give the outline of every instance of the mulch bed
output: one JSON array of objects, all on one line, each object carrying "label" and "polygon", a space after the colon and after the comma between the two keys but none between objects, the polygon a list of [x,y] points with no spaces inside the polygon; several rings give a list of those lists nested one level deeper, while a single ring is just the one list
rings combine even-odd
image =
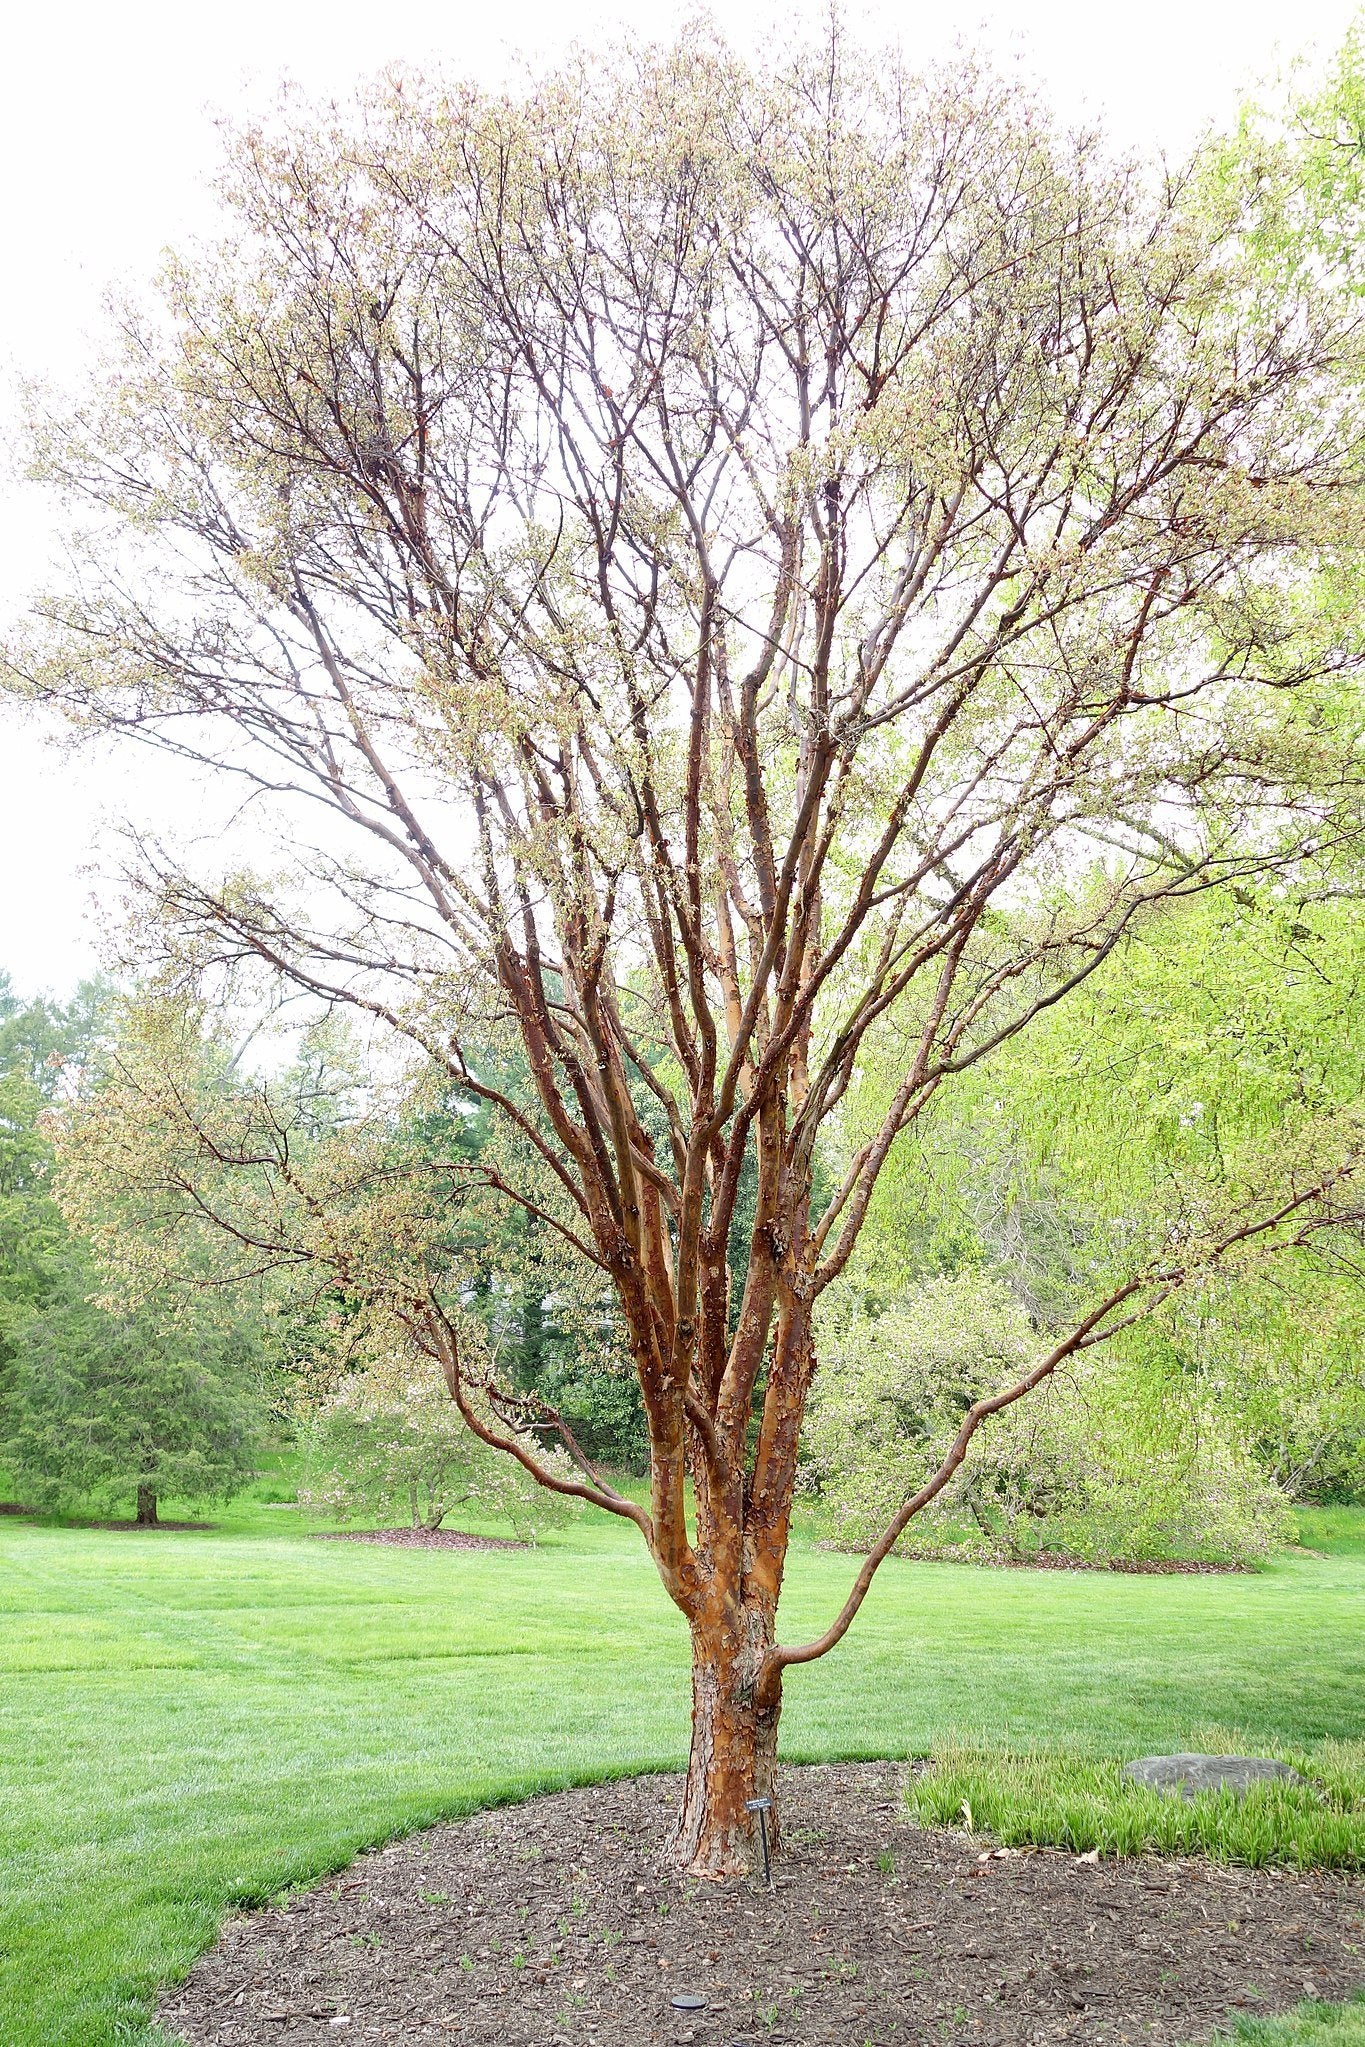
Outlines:
[{"label": "mulch bed", "polygon": [[421,1548],[439,1548],[465,1550],[524,1550],[529,1545],[512,1539],[478,1536],[454,1530],[398,1529],[329,1532],[319,1534],[313,1539],[376,1543]]},{"label": "mulch bed", "polygon": [[1090,1560],[1058,1553],[1041,1553],[1025,1558],[986,1556],[960,1557],[946,1550],[910,1557],[915,1561],[968,1562],[988,1568],[1105,1572],[1138,1575],[1218,1575],[1248,1573],[1254,1568],[1248,1564],[1180,1559],[1127,1560]]},{"label": "mulch bed", "polygon": [[[192,2047],[318,2047],[321,2042],[458,2040],[466,2047],[642,2047],[642,2043],[803,2043],[803,2047],[969,2047],[1055,2041],[1195,2043],[1240,2013],[1283,2010],[1308,1995],[1340,1999],[1365,1982],[1365,1884],[1355,1879],[1147,1859],[1085,1863],[1058,1851],[992,1853],[964,1834],[920,1831],[903,1813],[904,1766],[873,1764],[786,1769],[780,1781],[787,1849],[773,1889],[688,1882],[664,1868],[660,1853],[678,1797],[678,1779],[653,1776],[546,1797],[437,1827],[360,1858],[343,1874],[286,1905],[232,1921],[158,2015]],[[700,2015],[672,2009],[671,1998],[687,1991],[708,2000]]]},{"label": "mulch bed", "polygon": [[[1109,1572],[1137,1575],[1217,1575],[1249,1573],[1255,1568],[1250,1564],[1182,1559],[1125,1559],[1093,1560],[1058,1552],[1039,1552],[1023,1558],[944,1547],[902,1552],[900,1561],[945,1563],[995,1569],[1054,1570],[1078,1572]],[[853,1555],[862,1555],[866,1552],[830,1542],[817,1546]]]}]

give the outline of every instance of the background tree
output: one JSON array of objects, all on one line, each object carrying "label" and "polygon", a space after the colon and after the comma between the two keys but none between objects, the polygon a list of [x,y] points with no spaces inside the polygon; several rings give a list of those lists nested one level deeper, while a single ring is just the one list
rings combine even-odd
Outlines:
[{"label": "background tree", "polygon": [[[115,991],[105,983],[84,983],[67,1004],[45,997],[23,1004],[0,982],[0,1465],[26,1502],[51,1508],[136,1506],[138,1521],[155,1523],[159,1494],[202,1500],[226,1497],[250,1480],[280,1358],[301,1343],[302,1330],[282,1328],[260,1295],[239,1287],[232,1303],[212,1300],[196,1288],[174,1302],[149,1296],[136,1305],[100,1306],[104,1283],[82,1238],[68,1227],[56,1197],[55,1134],[83,1090],[95,1093],[118,1026]],[[316,1062],[305,1061],[297,1097],[316,1103]],[[205,1069],[207,1048],[196,1045],[187,1055]]]},{"label": "background tree", "polygon": [[[559,1256],[551,1227],[535,1214],[509,1203],[492,1187],[482,1199],[471,1193],[483,1154],[495,1165],[498,1135],[489,1106],[438,1069],[432,1074],[434,1101],[417,1116],[416,1139],[435,1162],[454,1155],[462,1163],[450,1186],[455,1242],[467,1272],[466,1304],[497,1349],[505,1379],[517,1392],[534,1395],[562,1413],[588,1456],[608,1466],[638,1474],[648,1470],[648,1436],[640,1395],[613,1295],[599,1274],[586,1274]],[[503,1092],[530,1101],[532,1094],[523,1057],[499,1058],[492,1042],[468,1052],[479,1071]]]},{"label": "background tree", "polygon": [[[1086,1360],[985,1424],[957,1478],[907,1530],[900,1546],[909,1552],[1008,1555],[1020,1562],[1042,1550],[1093,1561],[1193,1558],[1219,1563],[1261,1559],[1293,1532],[1285,1494],[1254,1457],[1246,1418],[1213,1399],[1205,1378],[1173,1386],[1170,1374],[1133,1352],[1135,1331],[1117,1363]],[[824,1361],[807,1412],[805,1482],[820,1494],[837,1539],[851,1547],[873,1544],[908,1492],[933,1478],[972,1404],[1026,1371],[1052,1343],[1000,1277],[969,1267],[918,1281],[877,1311],[829,1316],[821,1332]]]},{"label": "background tree", "polygon": [[[315,1405],[299,1429],[298,1446],[304,1462],[301,1505],[343,1519],[402,1511],[413,1527],[435,1532],[457,1507],[473,1505],[484,1513],[510,1521],[517,1532],[534,1543],[538,1528],[561,1525],[569,1518],[571,1504],[538,1484],[518,1465],[484,1443],[465,1424],[431,1360],[400,1351],[344,1376],[331,1395]],[[567,1477],[570,1467],[561,1454],[559,1469]]]},{"label": "background tree", "polygon": [[146,1310],[136,1315],[110,1314],[92,1300],[99,1281],[93,1270],[77,1260],[65,1266],[58,1285],[40,1313],[27,1316],[17,1331],[0,1434],[0,1457],[26,1501],[50,1509],[135,1507],[138,1525],[157,1525],[159,1499],[210,1500],[230,1497],[253,1477],[263,1407],[256,1379],[260,1361],[248,1331],[182,1323]]},{"label": "background tree", "polygon": [[111,991],[99,983],[84,984],[68,1006],[42,998],[25,1004],[15,995],[8,975],[0,970],[0,1435],[12,1395],[17,1337],[25,1322],[59,1291],[70,1242],[53,1189],[55,1154],[45,1122],[55,1103],[72,1091],[99,1041]]},{"label": "background tree", "polygon": [[[1148,907],[1276,864],[1291,870],[1353,824],[1355,611],[1318,598],[1358,531],[1360,434],[1353,315],[1332,278],[1274,273],[1252,239],[1293,169],[1269,160],[1257,182],[1112,165],[1093,141],[1060,135],[1028,95],[971,66],[915,81],[892,55],[866,59],[838,33],[776,69],[754,73],[708,38],[578,66],[520,97],[394,83],[356,108],[241,136],[230,155],[223,244],[170,270],[160,313],[124,317],[121,352],[85,405],[43,434],[38,467],[74,500],[91,559],[12,672],[46,700],[234,775],[280,818],[289,868],[211,875],[144,846],[149,941],[169,978],[202,987],[248,966],[371,1019],[490,1107],[500,1150],[446,1174],[531,1215],[615,1298],[649,1430],[649,1503],[619,1495],[557,1418],[465,1356],[458,1336],[465,1289],[428,1161],[396,1160],[391,1122],[296,1164],[266,1102],[236,1118],[131,1065],[127,1109],[71,1149],[72,1173],[107,1171],[111,1206],[146,1200],[159,1144],[179,1162],[163,1203],[194,1232],[195,1176],[242,1175],[232,1239],[244,1256],[321,1260],[439,1362],[468,1426],[550,1486],[635,1523],[692,1635],[694,1739],[675,1852],[698,1872],[748,1864],[751,1796],[771,1790],[783,1674],[837,1644],[907,1521],[953,1476],[979,1424],[1233,1250],[1354,1223],[1355,1118],[1277,1132],[1233,1189],[1207,1181],[1024,1375],[971,1406],[937,1471],[897,1509],[828,1629],[788,1645],[776,1629],[819,1298],[847,1267],[890,1149],[932,1102],[1082,986]],[[865,1059],[895,1050],[899,1078],[826,1197],[815,1198],[817,1156]],[[729,1257],[746,1159],[755,1191],[739,1300]],[[509,1092],[482,1058],[491,1034],[520,1049],[529,1085]],[[567,1481],[538,1452],[557,1433],[581,1466]]]},{"label": "background tree", "polygon": [[[872,1317],[937,1274],[982,1273],[1003,1284],[1039,1328],[1059,1330],[1131,1262],[1135,1243],[1187,1228],[1189,1187],[1217,1187],[1234,1202],[1240,1175],[1258,1170],[1265,1142],[1296,1119],[1350,1113],[1365,1097],[1361,1020],[1365,989],[1359,874],[1341,866],[1289,891],[1279,882],[1173,903],[1130,932],[1120,953],[1073,1001],[1041,1018],[1029,1038],[938,1104],[892,1152],[845,1288],[844,1315]],[[1365,1294],[1357,1244],[1325,1235],[1240,1281],[1209,1276],[1126,1343],[1126,1368],[1149,1375],[1155,1397],[1199,1412],[1233,1451],[1246,1442],[1275,1486],[1296,1497],[1351,1496],[1365,1488]],[[845,1132],[879,1124],[896,1072],[868,1063]]]},{"label": "background tree", "polygon": [[16,1320],[43,1302],[56,1282],[56,1260],[67,1238],[53,1190],[54,1149],[43,1125],[44,1113],[75,1085],[98,1043],[111,991],[99,983],[83,984],[68,1007],[43,999],[25,1004],[13,993],[9,976],[0,970],[0,1403],[4,1398],[5,1371],[13,1356],[13,1331]]}]

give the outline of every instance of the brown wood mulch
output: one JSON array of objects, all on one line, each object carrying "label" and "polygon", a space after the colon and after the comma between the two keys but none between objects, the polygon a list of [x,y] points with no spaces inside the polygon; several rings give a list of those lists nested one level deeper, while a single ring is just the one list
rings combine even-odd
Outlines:
[{"label": "brown wood mulch", "polygon": [[422,1528],[397,1528],[362,1531],[336,1531],[317,1534],[313,1539],[322,1540],[363,1542],[422,1548],[440,1548],[464,1550],[518,1550],[528,1548],[527,1544],[512,1539],[478,1536],[455,1530],[430,1530]]},{"label": "brown wood mulch", "polygon": [[[1089,1863],[1055,1850],[994,1854],[965,1834],[920,1831],[903,1812],[904,1765],[870,1764],[786,1769],[780,1783],[788,1849],[774,1887],[690,1882],[666,1870],[660,1854],[680,1788],[677,1778],[648,1777],[553,1795],[436,1827],[359,1858],[342,1874],[276,1908],[234,1920],[159,2012],[163,2026],[193,2047],[316,2047],[334,2041],[460,2041],[464,2047],[643,2047],[643,2043],[825,2047],[1024,2047],[1024,2043],[1196,2043],[1240,2014],[1276,2012],[1309,1995],[1339,2000],[1365,1983],[1365,1885],[1358,1879],[1146,1859]],[[686,1993],[707,2000],[702,2012],[675,2010],[672,1999]]]},{"label": "brown wood mulch", "polygon": [[[915,1550],[903,1552],[903,1562],[947,1563],[992,1569],[1053,1570],[1076,1572],[1105,1572],[1134,1575],[1225,1575],[1251,1573],[1256,1567],[1248,1563],[1207,1561],[1195,1559],[1089,1559],[1065,1552],[1042,1551],[1021,1557],[986,1552],[968,1551],[947,1546]],[[859,1557],[867,1553],[863,1550],[824,1542],[817,1547]]]}]

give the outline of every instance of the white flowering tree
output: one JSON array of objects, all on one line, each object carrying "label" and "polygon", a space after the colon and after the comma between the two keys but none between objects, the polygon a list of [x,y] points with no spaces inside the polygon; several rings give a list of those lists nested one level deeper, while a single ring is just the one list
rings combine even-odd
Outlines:
[{"label": "white flowering tree", "polygon": [[[583,1457],[568,1479],[538,1449],[573,1436],[463,1355],[450,1266],[423,1267],[396,1307],[473,1432],[547,1486],[633,1523],[692,1635],[694,1739],[674,1853],[711,1875],[748,1866],[753,1796],[771,1793],[784,1675],[837,1645],[907,1521],[951,1479],[978,1425],[1212,1260],[1342,1220],[1357,1154],[1349,1120],[1268,1158],[1263,1179],[1209,1197],[1018,1376],[970,1406],[936,1470],[898,1505],[827,1629],[785,1644],[777,1627],[819,1297],[847,1266],[888,1152],[930,1101],[1101,967],[1152,903],[1308,855],[1330,833],[1352,752],[1340,684],[1361,655],[1352,606],[1312,596],[1359,530],[1353,326],[1329,286],[1270,282],[1246,235],[1278,172],[1254,186],[1111,164],[1097,145],[1060,134],[1026,94],[970,66],[918,81],[892,56],[865,58],[838,35],[758,73],[707,38],[574,67],[519,95],[390,82],[345,114],[295,114],[232,145],[221,244],[169,268],[160,312],[124,317],[120,352],[84,405],[41,431],[38,466],[70,499],[80,569],[10,666],[20,688],[234,779],[286,837],[288,862],[214,873],[146,842],[140,871],[165,969],[201,981],[248,962],[295,992],[361,1012],[486,1105],[506,1141],[447,1178],[537,1217],[614,1298],[649,1423],[649,1497],[626,1498]],[[872,1047],[899,1067],[878,1127],[841,1149],[840,1104]],[[307,1252],[348,1273],[348,1235],[311,1220]],[[292,1160],[273,1138],[239,1163],[282,1186]],[[524,1087],[483,1054],[499,1031],[516,1043]]]},{"label": "white flowering tree", "polygon": [[[485,1443],[466,1423],[429,1358],[399,1351],[381,1356],[362,1369],[351,1371],[306,1415],[299,1432],[305,1474],[299,1500],[305,1508],[343,1520],[402,1511],[414,1529],[439,1530],[452,1511],[463,1506],[509,1522],[517,1533],[534,1543],[538,1529],[566,1523],[574,1503],[538,1483],[516,1462]],[[563,1479],[572,1476],[568,1460],[551,1450],[547,1455]]]},{"label": "white flowering tree", "polygon": [[[1039,1388],[1033,1399],[1007,1408],[977,1438],[970,1460],[901,1538],[907,1551],[957,1543],[964,1558],[976,1549],[1023,1559],[1040,1547],[1097,1561],[1176,1556],[1238,1562],[1261,1557],[1293,1534],[1286,1496],[1257,1466],[1231,1415],[1219,1413],[1202,1385],[1156,1381],[1132,1359],[1119,1371],[1091,1355]],[[972,1404],[1021,1378],[1052,1347],[1001,1279],[979,1269],[920,1279],[871,1312],[850,1303],[822,1343],[822,1366],[807,1414],[805,1480],[819,1494],[837,1540],[849,1548],[870,1546],[895,1516],[908,1488],[926,1484],[940,1468]]]}]

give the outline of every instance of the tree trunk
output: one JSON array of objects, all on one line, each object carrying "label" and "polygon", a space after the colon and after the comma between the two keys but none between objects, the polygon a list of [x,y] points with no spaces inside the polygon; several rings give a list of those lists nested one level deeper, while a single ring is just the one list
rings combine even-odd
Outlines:
[{"label": "tree trunk", "polygon": [[775,1760],[781,1700],[780,1682],[760,1705],[755,1698],[754,1676],[772,1637],[761,1615],[748,1611],[738,1644],[733,1627],[693,1624],[693,1707],[691,1747],[682,1804],[672,1842],[673,1858],[691,1874],[714,1877],[744,1874],[762,1866],[757,1816],[745,1808],[748,1800],[766,1796],[774,1800],[766,1819],[770,1858],[777,1853],[779,1837],[775,1782]]},{"label": "tree trunk", "polygon": [[137,1493],[136,1526],[158,1526],[157,1497],[155,1490],[149,1485],[139,1484]]}]

